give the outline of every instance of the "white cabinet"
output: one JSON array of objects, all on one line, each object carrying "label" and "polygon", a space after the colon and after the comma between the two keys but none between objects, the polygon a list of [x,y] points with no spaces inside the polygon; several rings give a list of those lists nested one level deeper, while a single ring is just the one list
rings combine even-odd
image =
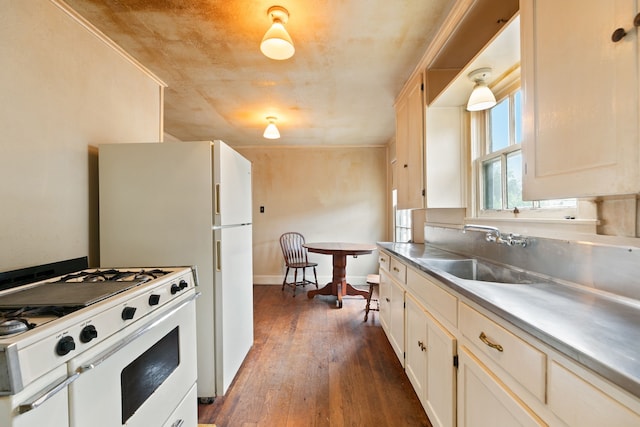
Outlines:
[{"label": "white cabinet", "polygon": [[424,120],[424,107],[422,75],[418,73],[408,84],[396,103],[396,149],[397,159],[395,165],[396,169],[397,205],[398,209],[424,208],[424,177],[423,172]]},{"label": "white cabinet", "polygon": [[456,367],[454,363],[454,357],[457,353],[457,342],[454,336],[431,317],[427,314],[427,360],[426,405],[425,409],[433,426],[437,427],[456,426]]},{"label": "white cabinet", "polygon": [[405,350],[404,340],[405,324],[404,314],[405,294],[404,288],[399,284],[392,280],[389,289],[390,290],[388,298],[389,298],[390,321],[388,338],[395,352],[403,367],[405,366],[404,354]]},{"label": "white cabinet", "polygon": [[549,377],[548,400],[549,406],[555,414],[570,426],[592,427],[609,426],[640,426],[640,414],[626,406],[605,391],[609,386],[589,373],[585,372],[581,376],[554,360],[549,366]]},{"label": "white cabinet", "polygon": [[[455,426],[456,378],[456,368],[454,364],[454,357],[456,353],[456,338],[433,317],[424,307],[419,300],[407,292],[405,297],[406,305],[405,311],[406,321],[406,358],[405,371],[417,394],[431,422],[434,427]],[[421,284],[430,283],[421,280]],[[410,277],[408,277],[407,286],[410,282]]]},{"label": "white cabinet", "polygon": [[417,302],[408,294],[406,297],[406,358],[405,371],[413,387],[423,406],[426,408],[427,353],[427,314]]},{"label": "white cabinet", "polygon": [[380,270],[380,283],[379,287],[380,295],[380,319],[381,325],[396,355],[404,368],[404,288],[399,284],[393,278],[386,270]]},{"label": "white cabinet", "polygon": [[[545,1],[535,0],[522,0],[520,6],[521,24],[522,82],[524,97],[523,150],[524,168],[523,195],[526,200],[636,193],[640,190],[640,152],[639,135],[638,32],[632,25],[638,9],[637,0],[588,1],[582,0]],[[622,40],[613,43],[612,34],[619,26],[629,32]]]},{"label": "white cabinet", "polygon": [[[522,339],[502,327],[466,304],[460,302],[460,330],[463,336],[468,340],[469,346],[480,359],[492,364],[494,372],[506,382],[513,380],[523,387],[540,401],[544,402],[545,397],[546,377],[546,355]],[[527,369],[521,369],[524,365]]]},{"label": "white cabinet", "polygon": [[461,107],[433,107],[429,106],[426,113],[426,158],[425,162],[426,182],[426,208],[459,208],[466,207],[466,173],[468,160],[465,148],[468,141],[467,133],[465,129],[468,125],[468,120]]},{"label": "white cabinet", "polygon": [[462,347],[459,353],[458,388],[458,409],[457,414],[459,427],[488,427],[543,426],[547,425],[539,418],[519,399],[511,392],[483,365],[468,351],[466,347]]},{"label": "white cabinet", "polygon": [[379,290],[379,301],[380,305],[379,310],[380,323],[388,338],[390,334],[390,317],[391,309],[390,304],[391,300],[390,296],[391,276],[387,270],[380,269],[379,272],[380,277]]}]

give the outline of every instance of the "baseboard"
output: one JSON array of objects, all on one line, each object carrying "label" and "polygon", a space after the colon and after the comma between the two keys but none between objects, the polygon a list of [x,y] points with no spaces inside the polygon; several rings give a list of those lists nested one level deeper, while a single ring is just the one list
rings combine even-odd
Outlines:
[{"label": "baseboard", "polygon": [[[273,285],[282,286],[283,276],[281,275],[253,275],[253,281],[254,285]],[[347,279],[350,284],[354,286],[366,286],[366,276],[348,276]],[[329,276],[318,276],[318,283],[320,287],[321,287],[328,283],[333,279]],[[291,274],[289,279],[292,280]],[[309,276],[306,277],[309,279]]]}]

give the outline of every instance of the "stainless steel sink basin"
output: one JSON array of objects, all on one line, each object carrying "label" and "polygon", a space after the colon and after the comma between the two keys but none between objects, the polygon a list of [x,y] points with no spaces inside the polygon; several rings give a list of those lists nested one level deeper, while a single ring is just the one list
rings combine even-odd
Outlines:
[{"label": "stainless steel sink basin", "polygon": [[429,259],[424,261],[426,266],[443,271],[461,279],[478,281],[502,283],[515,284],[527,284],[548,282],[548,281],[536,275],[526,271],[506,267],[474,259]]}]

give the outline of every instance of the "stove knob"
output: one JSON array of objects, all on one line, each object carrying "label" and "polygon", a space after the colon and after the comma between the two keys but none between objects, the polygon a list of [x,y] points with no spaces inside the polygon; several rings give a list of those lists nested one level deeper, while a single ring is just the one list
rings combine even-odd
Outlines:
[{"label": "stove knob", "polygon": [[188,287],[188,283],[184,280],[181,280],[179,284],[181,290],[186,288]]},{"label": "stove knob", "polygon": [[58,341],[56,348],[56,353],[61,356],[67,355],[70,352],[75,349],[76,346],[73,337],[69,336],[65,336]]},{"label": "stove knob", "polygon": [[160,295],[156,294],[150,294],[148,302],[150,306],[153,306],[158,305],[160,301]]},{"label": "stove knob", "polygon": [[180,291],[181,289],[179,285],[175,283],[171,285],[170,291],[172,295],[174,295]]},{"label": "stove knob", "polygon": [[83,328],[80,333],[80,341],[84,343],[88,343],[89,342],[98,336],[98,333],[94,325],[88,325]]},{"label": "stove knob", "polygon": [[136,311],[136,307],[134,307],[128,306],[124,308],[122,312],[122,319],[125,320],[129,320],[133,319],[134,316]]}]

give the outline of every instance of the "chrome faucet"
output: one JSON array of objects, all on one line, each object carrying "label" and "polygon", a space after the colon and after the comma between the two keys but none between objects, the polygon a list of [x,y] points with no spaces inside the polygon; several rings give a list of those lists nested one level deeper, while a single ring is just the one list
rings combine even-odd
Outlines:
[{"label": "chrome faucet", "polygon": [[526,237],[516,234],[511,233],[505,236],[500,232],[498,228],[490,226],[470,224],[463,225],[463,234],[468,230],[482,231],[486,231],[485,240],[488,242],[500,244],[504,244],[510,246],[519,246],[526,247],[529,242]]}]

